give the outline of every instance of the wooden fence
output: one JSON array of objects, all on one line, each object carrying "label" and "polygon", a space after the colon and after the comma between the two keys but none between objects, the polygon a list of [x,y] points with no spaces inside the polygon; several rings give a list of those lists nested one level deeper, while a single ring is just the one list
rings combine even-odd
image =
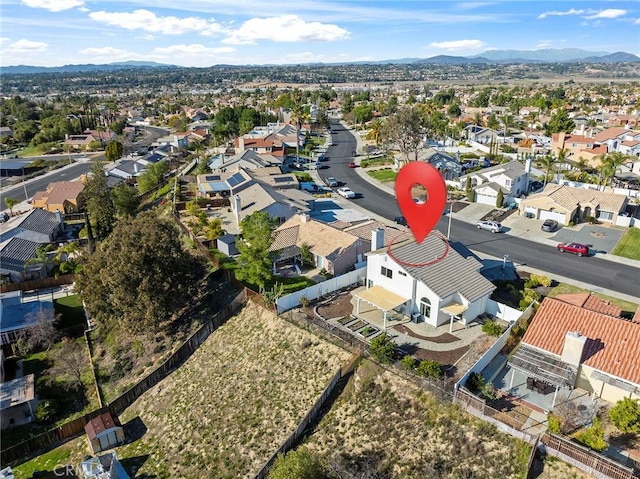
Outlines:
[{"label": "wooden fence", "polygon": [[541,442],[544,446],[546,453],[554,456],[566,462],[575,466],[593,476],[599,479],[635,479],[638,477],[632,468],[626,467],[604,456],[576,443],[572,442],[550,433],[546,432],[541,438]]},{"label": "wooden fence", "polygon": [[1,451],[1,464],[7,464],[30,457],[45,450],[49,450],[84,433],[84,426],[93,418],[105,412],[110,412],[115,415],[120,414],[145,392],[157,384],[194,353],[209,335],[228,320],[247,301],[247,292],[243,289],[230,304],[220,311],[208,322],[190,336],[188,340],[159,367],[105,407],[91,412],[84,416],[65,423],[60,426]]},{"label": "wooden fence", "polygon": [[360,359],[360,355],[356,353],[342,366],[338,369],[320,396],[290,436],[284,440],[280,446],[265,463],[259,472],[255,475],[255,479],[266,479],[268,475],[269,471],[279,454],[284,454],[294,447],[300,441],[310,424],[314,423],[323,409],[325,404],[340,380],[351,372],[356,366]]},{"label": "wooden fence", "polygon": [[14,283],[6,283],[1,285],[0,290],[2,293],[20,290],[27,291],[54,287],[73,283],[75,279],[75,274],[68,274],[66,275],[62,275],[55,277],[50,277]]}]

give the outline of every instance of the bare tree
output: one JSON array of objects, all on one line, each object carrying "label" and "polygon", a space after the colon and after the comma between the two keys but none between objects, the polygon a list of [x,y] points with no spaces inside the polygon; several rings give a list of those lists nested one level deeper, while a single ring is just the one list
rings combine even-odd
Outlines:
[{"label": "bare tree", "polygon": [[54,324],[61,318],[55,315],[53,308],[41,308],[37,311],[28,313],[25,317],[27,323],[33,324],[33,326],[23,330],[18,341],[25,352],[31,351],[37,348],[42,348],[49,350],[55,343],[60,335]]},{"label": "bare tree", "polygon": [[89,370],[90,366],[90,360],[88,352],[83,343],[82,339],[72,339],[65,337],[62,341],[62,346],[59,350],[53,367],[50,374],[51,377],[62,378],[67,378],[66,383],[69,389],[79,389],[83,387],[82,378],[83,374]]}]

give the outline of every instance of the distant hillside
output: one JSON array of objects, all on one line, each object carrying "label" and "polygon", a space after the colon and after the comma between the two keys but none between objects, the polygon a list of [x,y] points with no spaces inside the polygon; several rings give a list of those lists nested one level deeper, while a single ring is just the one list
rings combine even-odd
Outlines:
[{"label": "distant hillside", "polygon": [[493,61],[500,62],[517,60],[524,61],[547,62],[551,63],[556,62],[561,62],[592,57],[600,57],[609,55],[609,52],[597,52],[571,48],[563,49],[550,49],[528,50],[489,50],[477,56],[486,58]]},{"label": "distant hillside", "polygon": [[486,58],[482,57],[463,57],[455,56],[439,55],[432,57],[418,60],[413,63],[420,64],[477,64],[481,63],[485,64],[494,62]]},{"label": "distant hillside", "polygon": [[108,71],[132,69],[171,68],[175,68],[175,66],[153,62],[131,61],[125,62],[118,62],[107,64],[78,64],[66,65],[58,67],[47,67],[20,65],[16,66],[1,67],[0,70],[3,74],[22,74],[45,73],[66,73],[81,72],[104,71]]},{"label": "distant hillside", "polygon": [[635,55],[624,52],[618,52],[610,54],[599,57],[588,57],[577,60],[570,60],[573,62],[581,62],[588,63],[592,62],[609,63],[632,62],[636,62],[640,61],[640,57]]}]

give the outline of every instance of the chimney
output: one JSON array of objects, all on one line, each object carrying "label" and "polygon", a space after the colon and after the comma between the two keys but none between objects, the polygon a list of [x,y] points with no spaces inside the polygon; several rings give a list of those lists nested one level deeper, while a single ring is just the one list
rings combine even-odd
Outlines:
[{"label": "chimney", "polygon": [[300,222],[303,223],[309,223],[310,221],[310,215],[306,214],[300,214]]},{"label": "chimney", "polygon": [[562,361],[576,367],[580,365],[585,345],[587,338],[578,332],[572,332],[570,331],[566,333],[565,338],[564,345],[561,357]]},{"label": "chimney", "polygon": [[378,228],[372,231],[371,250],[374,251],[380,249],[384,246],[384,229],[382,228]]},{"label": "chimney", "polygon": [[238,148],[240,152],[244,151],[245,149],[244,137],[242,136],[241,135],[238,139]]},{"label": "chimney", "polygon": [[234,210],[238,226],[240,225],[241,217],[241,199],[239,195],[235,195],[234,198]]},{"label": "chimney", "polygon": [[66,230],[65,229],[65,225],[63,216],[59,209],[57,209],[55,213],[56,215],[57,220],[60,222],[62,231]]}]

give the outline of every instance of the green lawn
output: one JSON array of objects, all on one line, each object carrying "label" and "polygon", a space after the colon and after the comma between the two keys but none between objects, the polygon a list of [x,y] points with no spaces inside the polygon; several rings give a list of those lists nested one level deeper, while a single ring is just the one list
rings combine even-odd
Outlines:
[{"label": "green lawn", "polygon": [[[55,449],[51,451],[36,457],[31,460],[13,468],[16,478],[30,478],[36,470],[41,473],[37,477],[47,478],[64,477],[63,469],[71,455],[72,449],[68,443],[67,445]],[[73,464],[75,470],[79,464]],[[53,471],[57,469],[59,471],[57,474]]]},{"label": "green lawn", "polygon": [[[610,296],[595,292],[591,293],[603,300],[608,301],[622,309],[624,311],[634,313],[638,305],[634,303]],[[568,294],[588,292],[589,291],[566,283],[560,283],[551,290],[548,295],[550,297],[554,297],[560,294]]]},{"label": "green lawn", "polygon": [[390,182],[395,180],[397,176],[397,172],[396,172],[391,169],[382,169],[378,170],[375,170],[367,172],[369,176],[379,181],[384,182]]},{"label": "green lawn", "polygon": [[58,328],[66,332],[84,331],[84,327],[86,322],[82,301],[79,295],[75,294],[59,298],[54,301],[54,308],[56,313],[61,315],[61,318],[58,324]]},{"label": "green lawn", "polygon": [[623,257],[636,260],[640,260],[640,229],[633,227],[629,227],[613,250],[612,254]]}]

